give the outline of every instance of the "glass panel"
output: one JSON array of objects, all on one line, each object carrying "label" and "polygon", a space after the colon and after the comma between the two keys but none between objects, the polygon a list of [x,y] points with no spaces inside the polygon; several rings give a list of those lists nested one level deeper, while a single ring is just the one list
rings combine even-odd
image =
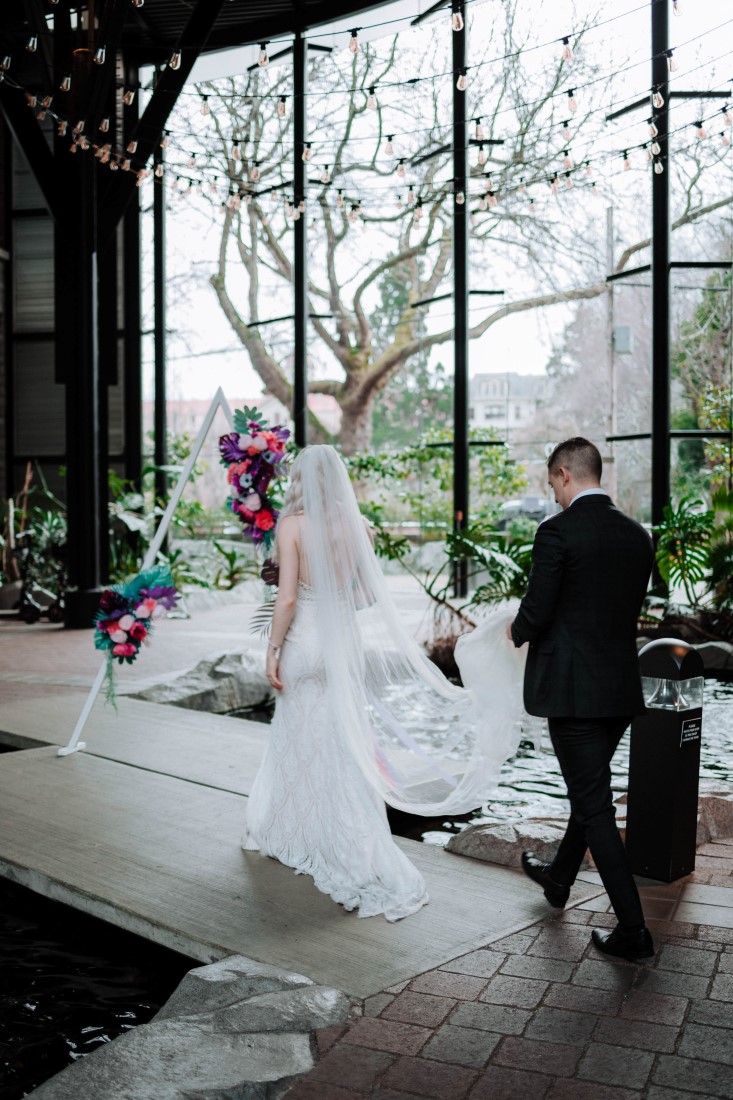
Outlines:
[{"label": "glass panel", "polygon": [[54,246],[53,223],[50,218],[35,217],[14,220],[14,279],[13,283],[14,311],[14,327],[16,332],[52,332],[54,327]]},{"label": "glass panel", "polygon": [[681,681],[655,677],[642,677],[642,689],[646,706],[650,709],[659,709],[673,711],[684,711],[698,708],[702,706],[704,681],[703,677],[696,677]]},{"label": "glass panel", "polygon": [[14,350],[15,430],[15,451],[17,455],[29,456],[58,455],[63,454],[65,447],[65,412],[64,387],[54,382],[54,345],[52,341],[16,342]]}]

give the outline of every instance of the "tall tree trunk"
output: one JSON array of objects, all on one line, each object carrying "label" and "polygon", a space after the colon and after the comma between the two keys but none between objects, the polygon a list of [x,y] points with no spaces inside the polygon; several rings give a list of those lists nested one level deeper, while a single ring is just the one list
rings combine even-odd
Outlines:
[{"label": "tall tree trunk", "polygon": [[343,404],[341,426],[339,434],[339,441],[344,454],[351,455],[361,452],[368,453],[371,447],[372,431],[372,411],[373,397]]}]

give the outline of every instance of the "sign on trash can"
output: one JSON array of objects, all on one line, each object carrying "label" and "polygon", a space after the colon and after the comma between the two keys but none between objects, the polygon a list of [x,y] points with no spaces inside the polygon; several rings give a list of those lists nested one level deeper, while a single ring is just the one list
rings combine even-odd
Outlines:
[{"label": "sign on trash can", "polygon": [[703,662],[697,651],[686,643],[675,639],[662,639],[646,644],[638,654],[646,712],[634,718],[631,725],[626,841],[626,849],[633,874],[668,882],[694,871],[698,810],[698,796],[701,738],[702,734]]}]

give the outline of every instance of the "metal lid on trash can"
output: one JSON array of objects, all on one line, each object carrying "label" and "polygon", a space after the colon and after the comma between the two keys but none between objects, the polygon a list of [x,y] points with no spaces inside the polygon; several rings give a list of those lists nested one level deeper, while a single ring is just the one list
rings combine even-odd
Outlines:
[{"label": "metal lid on trash can", "polygon": [[659,639],[647,643],[639,652],[640,672],[642,676],[653,677],[675,680],[685,680],[704,675],[704,667],[702,657],[694,647],[679,639]]}]

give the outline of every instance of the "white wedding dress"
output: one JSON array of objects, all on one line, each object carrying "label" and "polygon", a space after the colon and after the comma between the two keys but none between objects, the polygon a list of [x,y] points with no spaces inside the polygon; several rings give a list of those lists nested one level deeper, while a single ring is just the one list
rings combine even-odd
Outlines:
[{"label": "white wedding dress", "polygon": [[303,491],[300,555],[308,582],[298,581],[296,607],[279,657],[283,690],[278,693],[266,751],[249,796],[242,847],[275,858],[298,873],[311,875],[317,888],[360,917],[381,915],[393,922],[418,911],[428,900],[424,878],[391,837],[384,802],[404,811],[428,816],[469,811],[481,805],[495,786],[503,763],[516,751],[521,735],[521,684],[524,658],[504,636],[508,612],[493,615],[459,642],[455,652],[467,691],[448,683],[405,629],[377,562],[344,467],[333,447],[314,445],[300,454]]}]

